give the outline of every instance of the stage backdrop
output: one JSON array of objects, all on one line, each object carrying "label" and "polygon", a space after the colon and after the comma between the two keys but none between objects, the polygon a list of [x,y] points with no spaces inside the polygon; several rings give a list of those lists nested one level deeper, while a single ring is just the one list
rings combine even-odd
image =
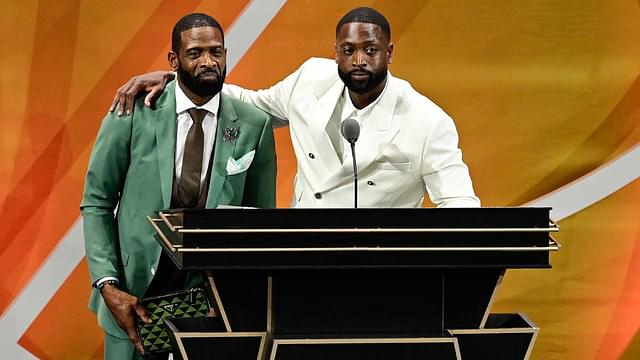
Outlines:
[{"label": "stage backdrop", "polygon": [[[102,353],[101,331],[86,306],[90,288],[80,229],[79,206],[87,163],[97,130],[117,87],[132,75],[168,67],[166,60],[172,26],[182,16],[196,10],[214,15],[226,29],[229,54],[229,82],[255,89],[275,84],[311,56],[333,57],[335,23],[343,13],[356,6],[367,5],[381,10],[390,20],[395,48],[391,70],[394,75],[409,80],[415,88],[442,106],[457,122],[463,153],[484,206],[553,205],[562,250],[552,256],[552,270],[510,271],[502,284],[493,311],[524,311],[542,330],[531,359],[640,359],[640,180],[640,118],[638,102],[640,95],[640,13],[638,0],[490,0],[486,1],[438,0],[323,1],[319,0],[246,0],[224,1],[158,0],[137,1],[111,0],[4,0],[0,17],[0,277],[0,358],[99,359]],[[278,158],[278,206],[288,207],[295,164],[287,129],[276,130]]]}]

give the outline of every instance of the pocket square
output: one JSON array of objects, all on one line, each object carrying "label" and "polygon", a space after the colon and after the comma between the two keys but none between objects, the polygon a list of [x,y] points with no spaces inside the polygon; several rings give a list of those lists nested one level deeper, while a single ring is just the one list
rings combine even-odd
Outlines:
[{"label": "pocket square", "polygon": [[226,167],[227,175],[233,175],[241,173],[247,170],[250,166],[254,158],[255,154],[255,150],[252,150],[236,160],[231,157],[229,157]]}]

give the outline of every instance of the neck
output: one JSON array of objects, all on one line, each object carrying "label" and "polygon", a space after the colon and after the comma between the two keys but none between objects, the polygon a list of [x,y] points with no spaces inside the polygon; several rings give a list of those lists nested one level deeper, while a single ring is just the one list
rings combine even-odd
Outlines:
[{"label": "neck", "polygon": [[215,95],[216,94],[209,96],[203,97],[196,94],[192,91],[179,80],[178,79],[178,84],[184,93],[193,103],[194,104],[198,106],[201,106],[205,104],[211,100]]},{"label": "neck", "polygon": [[357,93],[350,90],[349,91],[350,98],[354,106],[358,109],[362,109],[364,108],[376,100],[380,95],[384,89],[386,83],[388,79],[388,77],[383,81],[379,83],[376,87],[369,91],[364,93]]}]

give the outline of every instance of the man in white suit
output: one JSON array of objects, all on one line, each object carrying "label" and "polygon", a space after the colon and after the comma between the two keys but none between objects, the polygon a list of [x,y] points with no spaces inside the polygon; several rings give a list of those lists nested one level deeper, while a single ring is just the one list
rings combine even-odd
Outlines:
[{"label": "man in white suit", "polygon": [[[336,29],[335,60],[310,58],[296,71],[269,89],[253,91],[227,85],[223,92],[256,106],[288,123],[298,165],[292,205],[296,207],[353,207],[354,186],[352,160],[349,144],[340,135],[340,126],[343,121],[354,118],[360,126],[361,133],[355,148],[359,178],[358,183],[359,207],[421,207],[426,190],[431,201],[439,207],[476,207],[481,205],[474,192],[468,170],[458,146],[458,136],[452,119],[438,106],[414,90],[408,82],[394,77],[387,71],[393,55],[390,27],[385,17],[374,9],[364,7],[351,10],[338,23]],[[135,94],[143,90],[149,91],[145,102],[149,107],[151,101],[163,88],[167,80],[173,78],[173,73],[157,72],[133,79],[119,89],[110,111],[120,102],[120,112],[130,111]]]}]

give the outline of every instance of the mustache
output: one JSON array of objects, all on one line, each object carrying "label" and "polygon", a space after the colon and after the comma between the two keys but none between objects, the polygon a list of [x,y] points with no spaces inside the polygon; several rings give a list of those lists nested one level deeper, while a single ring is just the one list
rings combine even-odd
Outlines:
[{"label": "mustache", "polygon": [[211,69],[204,70],[194,76],[198,79],[206,75],[214,75],[219,78],[220,76],[221,78],[221,73],[219,69],[215,68]]},{"label": "mustache", "polygon": [[366,74],[370,76],[373,76],[373,72],[369,71],[370,70],[360,69],[355,69],[348,72],[348,75],[359,74]]}]

